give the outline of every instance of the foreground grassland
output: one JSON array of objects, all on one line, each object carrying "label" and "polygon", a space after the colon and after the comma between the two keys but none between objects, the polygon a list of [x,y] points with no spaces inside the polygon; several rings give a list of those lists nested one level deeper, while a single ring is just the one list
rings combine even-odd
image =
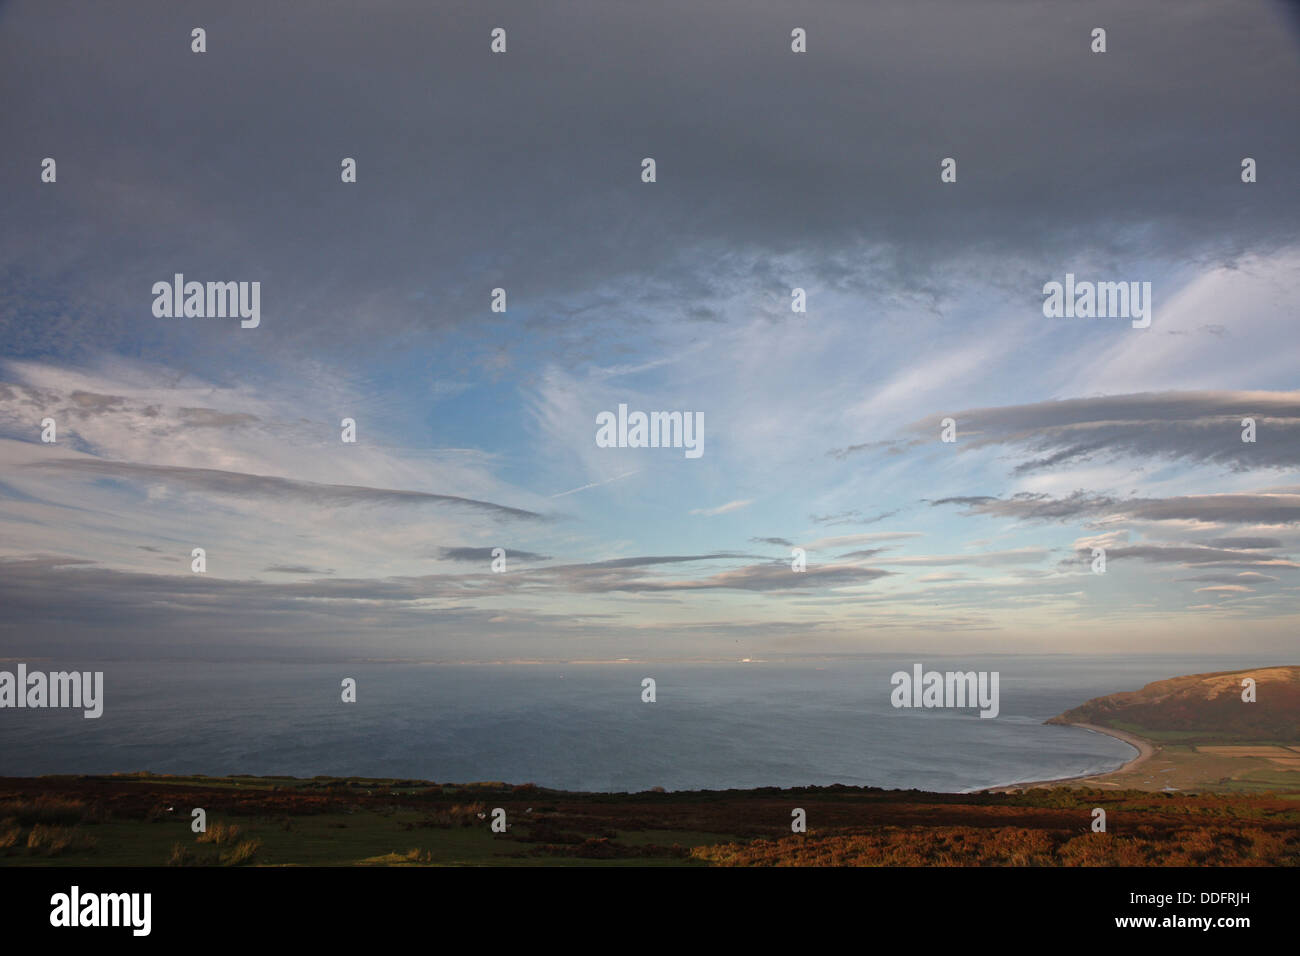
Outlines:
[{"label": "foreground grassland", "polygon": [[[331,865],[904,865],[1297,865],[1300,861],[1300,800],[1276,793],[1176,793],[1084,788],[1037,789],[1007,794],[939,794],[844,787],[628,794],[571,793],[503,784],[441,785],[412,780],[172,777],[142,774],[0,779],[0,865],[113,865],[152,866]],[[494,835],[488,825],[493,807],[505,808],[510,831]],[[1091,810],[1099,805],[1107,811],[1108,833],[1090,832]],[[799,806],[807,812],[808,833],[790,833],[791,810]],[[207,810],[208,833],[191,833],[191,809]]]}]

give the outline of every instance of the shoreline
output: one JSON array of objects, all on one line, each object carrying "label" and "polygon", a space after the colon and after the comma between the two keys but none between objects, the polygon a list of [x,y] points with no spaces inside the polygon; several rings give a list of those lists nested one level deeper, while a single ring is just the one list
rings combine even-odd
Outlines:
[{"label": "shoreline", "polygon": [[1069,722],[1063,725],[1079,728],[1112,737],[1128,744],[1137,750],[1136,755],[1119,767],[1112,770],[1048,779],[1000,784],[971,791],[973,793],[1010,793],[1037,787],[1049,787],[1091,780],[1098,780],[1119,773],[1133,770],[1142,765],[1160,750],[1159,745],[1152,741],[1128,732],[1093,724]]}]

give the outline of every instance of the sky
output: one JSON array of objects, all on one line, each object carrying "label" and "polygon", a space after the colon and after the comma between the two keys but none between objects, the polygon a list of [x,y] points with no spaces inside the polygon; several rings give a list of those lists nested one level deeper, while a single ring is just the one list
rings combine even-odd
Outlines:
[{"label": "sky", "polygon": [[[1300,621],[1300,332],[1300,20],[1294,3],[893,0],[877,2],[320,2],[75,4],[8,0],[0,15],[0,656],[489,660],[737,659],[884,653],[1294,653]],[[1045,283],[1079,281],[1151,283],[1152,322],[1044,316]],[[153,283],[185,280],[260,282],[261,321],[154,315]],[[596,416],[619,408],[703,415],[703,449],[600,447]],[[792,29],[806,29],[807,53],[791,51]],[[940,181],[943,159],[956,159],[956,182]],[[1257,181],[1242,182],[1242,158],[1256,160]],[[1093,28],[1106,29],[1106,52],[1091,51]]]}]

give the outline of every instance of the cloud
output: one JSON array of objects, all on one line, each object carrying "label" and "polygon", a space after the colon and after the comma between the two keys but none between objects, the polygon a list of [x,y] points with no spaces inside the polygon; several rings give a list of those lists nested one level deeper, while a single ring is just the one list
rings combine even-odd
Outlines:
[{"label": "cloud", "polygon": [[836,525],[843,524],[868,524],[875,523],[898,514],[899,509],[894,509],[869,516],[865,516],[859,510],[851,510],[833,514],[819,515],[811,515],[810,520],[818,524]]},{"label": "cloud", "polygon": [[838,556],[841,560],[848,559],[864,559],[873,557],[885,552],[889,549],[883,548],[877,548],[875,549],[861,549],[844,553]]},{"label": "cloud", "polygon": [[606,480],[588,483],[578,487],[551,495],[550,498],[556,498],[563,497],[604,485],[614,482],[638,473],[639,469],[620,474]]},{"label": "cloud", "polygon": [[827,550],[851,546],[857,544],[881,541],[894,541],[922,537],[922,532],[874,532],[821,538],[802,545],[808,551]]},{"label": "cloud", "polygon": [[[1122,499],[1079,491],[1065,498],[1056,498],[1040,493],[1018,493],[1006,499],[986,496],[943,498],[929,502],[934,506],[953,504],[966,506],[968,514],[1043,521],[1069,521],[1103,516],[1151,521],[1183,520],[1210,523],[1284,525],[1300,522],[1300,494],[1278,493],[1192,495],[1158,499],[1146,498]],[[1257,547],[1270,547],[1275,545],[1261,544]],[[1274,539],[1251,539],[1270,542]]]},{"label": "cloud", "polygon": [[1267,583],[1280,581],[1277,577],[1256,572],[1243,571],[1232,574],[1227,573],[1194,575],[1176,580],[1182,582],[1232,585],[1244,583]]},{"label": "cloud", "polygon": [[[25,308],[0,305],[5,341],[27,355],[62,346],[126,348],[140,339],[141,289],[194,261],[212,274],[268,281],[262,350],[373,353],[416,335],[479,324],[497,334],[511,329],[552,354],[601,351],[589,334],[600,320],[633,321],[657,312],[679,322],[713,322],[710,246],[757,249],[766,263],[778,261],[796,221],[810,262],[808,285],[838,288],[861,280],[840,256],[857,239],[890,247],[880,264],[882,292],[931,293],[956,254],[975,245],[1001,260],[1024,255],[1060,262],[1083,243],[1111,258],[1233,256],[1295,237],[1297,200],[1287,178],[1263,175],[1250,188],[1206,189],[1223,171],[1222,158],[1204,148],[1204,111],[1217,109],[1226,142],[1267,142],[1280,157],[1300,153],[1297,131],[1270,121],[1293,107],[1297,75],[1292,38],[1276,28],[1271,5],[1244,1],[1228,7],[1104,8],[1124,17],[1127,59],[1122,70],[1099,70],[1086,44],[1060,44],[1068,3],[1047,4],[1052,15],[1026,19],[1019,3],[884,3],[867,21],[853,3],[819,8],[809,55],[790,55],[788,10],[780,4],[722,0],[707,7],[674,0],[646,9],[583,2],[561,23],[545,8],[513,10],[511,53],[488,64],[470,41],[481,22],[472,4],[436,10],[417,0],[392,0],[381,13],[336,5],[304,36],[293,4],[271,0],[260,5],[258,27],[217,53],[240,65],[218,89],[161,38],[167,3],[147,0],[120,14],[90,7],[79,21],[52,29],[39,4],[7,4],[9,35],[30,38],[4,45],[0,83],[9,92],[0,141],[37,127],[70,155],[97,156],[96,178],[61,177],[57,191],[12,190],[0,228],[0,257]],[[239,116],[242,136],[207,154],[158,133],[156,117],[178,115],[200,99],[217,115]],[[347,144],[386,144],[400,120],[405,148],[361,155],[359,183],[321,196],[320,178],[302,174],[303,157],[328,157],[336,177],[342,116]],[[219,323],[181,322],[147,328],[151,353],[201,352],[230,331]],[[71,55],[92,42],[115,64],[124,85],[169,76],[149,89],[147,110],[122,101],[119,84],[96,83],[100,64]],[[350,69],[320,73],[310,87],[284,83],[281,53],[288,48],[314,63],[347,62]],[[938,191],[935,129],[962,146],[962,185]],[[509,317],[485,314],[476,285],[454,281],[474,269],[487,287],[509,274],[512,296]],[[572,301],[608,277],[641,276],[637,299]],[[629,143],[644,153],[658,144],[661,178],[646,204]],[[1069,204],[1070,230],[1061,229],[1061,205],[1041,200],[1062,182],[1101,201]],[[498,118],[496,138],[447,138],[446,129],[470,129],[485,114]],[[1222,77],[1251,92],[1258,109],[1230,111]],[[238,172],[254,166],[280,199],[272,204]],[[665,358],[604,355],[602,367],[636,368]],[[16,152],[0,165],[4,181],[19,182],[26,167]],[[29,243],[38,225],[63,238],[53,249]],[[42,83],[40,65],[60,62],[61,84]],[[572,50],[588,51],[590,69],[573,70]],[[461,91],[430,105],[429,87]],[[78,110],[67,110],[66,89],[83,91]],[[914,56],[914,37],[927,36],[927,57]],[[490,341],[464,357],[488,361]],[[1089,96],[1078,98],[1079,75],[1089,76]],[[891,188],[863,190],[864,174]],[[355,240],[383,234],[382,250]],[[1188,62],[1216,64],[1213,71],[1187,71]],[[429,209],[436,209],[441,228],[427,230]],[[1154,150],[1180,162],[1150,163]]]},{"label": "cloud", "polygon": [[916,440],[909,441],[893,440],[877,440],[879,441],[865,442],[828,450],[826,454],[830,457],[840,460],[844,460],[858,453],[877,450],[882,450],[889,454],[900,454],[908,448],[916,447],[922,443]]},{"label": "cloud", "polygon": [[[1157,458],[1223,465],[1239,472],[1266,468],[1287,469],[1300,467],[1300,392],[1234,391],[1200,391],[1126,394],[964,410],[954,413],[964,450],[1011,444],[1034,456],[1017,464],[1012,473],[1021,475],[1100,457],[1115,459],[1125,455],[1146,459]],[[938,434],[939,415],[913,423],[910,428],[919,434]],[[1257,441],[1242,442],[1242,419],[1256,419]]]},{"label": "cloud", "polygon": [[701,509],[693,509],[687,513],[691,515],[712,516],[729,513],[742,509],[753,503],[753,499],[746,499],[744,500],[734,500],[725,504],[713,508]]},{"label": "cloud", "polygon": [[179,409],[181,423],[187,427],[202,427],[225,428],[254,423],[259,421],[257,416],[245,413],[227,413],[205,408],[183,408]]},{"label": "cloud", "polygon": [[586,563],[561,565],[547,569],[547,573],[566,572],[577,570],[600,570],[638,568],[667,564],[675,564],[738,558],[743,556],[730,552],[722,552],[692,555],[641,556],[611,559]]},{"label": "cloud", "polygon": [[362,486],[325,484],[270,476],[210,469],[138,464],[69,457],[30,463],[27,468],[58,473],[79,473],[93,476],[141,482],[174,482],[199,492],[243,497],[292,498],[315,504],[342,506],[355,504],[404,505],[431,503],[461,506],[502,518],[532,520],[547,520],[546,516],[532,511],[469,498],[418,491],[376,488]]},{"label": "cloud", "polygon": [[892,573],[886,570],[848,565],[809,565],[805,572],[794,572],[786,562],[777,562],[770,564],[752,565],[698,579],[667,581],[636,580],[617,585],[617,590],[650,592],[711,590],[774,591],[792,591],[869,583]]},{"label": "cloud", "polygon": [[1206,543],[1212,546],[1233,549],[1275,549],[1283,547],[1280,539],[1269,537],[1223,537],[1212,539]]},{"label": "cloud", "polygon": [[[1116,547],[1107,550],[1107,562],[1129,559],[1137,559],[1152,563],[1171,563],[1186,566],[1216,566],[1261,567],[1283,569],[1300,569],[1300,564],[1282,556],[1261,553],[1256,551],[1235,551],[1227,549],[1188,545],[1165,545],[1152,544]],[[1090,558],[1091,554],[1088,549],[1079,549],[1077,554],[1080,559]]]},{"label": "cloud", "polygon": [[[487,564],[493,560],[494,547],[462,547],[445,547],[440,549],[440,555],[443,559],[471,563],[480,563]],[[530,562],[535,561],[549,561],[551,557],[524,550],[505,549],[507,557],[514,560]]]},{"label": "cloud", "polygon": [[946,566],[951,565],[996,566],[1042,562],[1048,555],[1047,549],[1035,547],[1026,547],[1015,549],[980,553],[918,556],[903,556],[881,559],[881,564],[911,566]]}]

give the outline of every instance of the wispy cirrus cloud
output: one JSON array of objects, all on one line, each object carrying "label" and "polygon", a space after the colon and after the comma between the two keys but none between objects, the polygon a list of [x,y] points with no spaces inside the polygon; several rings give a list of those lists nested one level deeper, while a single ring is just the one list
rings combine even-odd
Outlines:
[{"label": "wispy cirrus cloud", "polygon": [[901,541],[923,537],[923,533],[911,531],[899,532],[871,532],[819,538],[805,543],[800,546],[811,551],[827,550],[867,543],[882,541]]},{"label": "wispy cirrus cloud", "polygon": [[[1238,391],[1191,391],[1116,395],[1050,401],[999,407],[966,409],[950,414],[958,424],[963,450],[1000,445],[1014,446],[1029,456],[1014,466],[1013,474],[1021,475],[1063,465],[1074,465],[1096,458],[1112,459],[1127,455],[1147,459],[1158,458],[1219,465],[1243,471],[1267,468],[1286,469],[1300,467],[1300,392]],[[911,431],[928,436],[938,434],[941,416],[913,422]],[[1242,421],[1248,417],[1256,421],[1256,442],[1242,442]]]},{"label": "wispy cirrus cloud", "polygon": [[326,484],[279,477],[211,469],[139,464],[90,458],[65,457],[29,463],[28,468],[49,473],[77,474],[142,482],[173,482],[205,493],[229,495],[235,497],[295,498],[317,504],[343,505],[362,504],[397,505],[442,504],[461,506],[502,518],[546,521],[548,516],[529,510],[465,497],[420,491]]},{"label": "wispy cirrus cloud", "polygon": [[693,509],[688,512],[690,515],[707,516],[713,516],[735,512],[745,508],[754,502],[751,498],[742,500],[733,500],[722,505],[710,508]]},{"label": "wispy cirrus cloud", "polygon": [[[439,556],[446,560],[470,563],[480,563],[487,564],[493,560],[495,547],[481,547],[459,546],[457,547],[446,547],[439,549]],[[510,559],[528,562],[542,562],[551,560],[549,556],[539,554],[525,550],[505,548],[506,554]]]},{"label": "wispy cirrus cloud", "polygon": [[[1177,564],[1183,566],[1222,566],[1287,569],[1300,569],[1300,564],[1284,556],[1263,553],[1256,551],[1236,551],[1228,549],[1185,545],[1142,544],[1108,548],[1106,552],[1107,562],[1129,559],[1136,559],[1156,564]],[[1077,550],[1077,558],[1082,559],[1090,557],[1090,548]]]},{"label": "wispy cirrus cloud", "polygon": [[1105,516],[1150,521],[1187,521],[1229,524],[1289,525],[1300,522],[1300,494],[1280,493],[1188,495],[1161,499],[1141,498],[1125,499],[1079,491],[1064,498],[1055,498],[1046,494],[1023,492],[1005,498],[978,496],[941,498],[929,502],[933,506],[954,505],[966,507],[967,513],[1035,521],[1075,521]]}]

